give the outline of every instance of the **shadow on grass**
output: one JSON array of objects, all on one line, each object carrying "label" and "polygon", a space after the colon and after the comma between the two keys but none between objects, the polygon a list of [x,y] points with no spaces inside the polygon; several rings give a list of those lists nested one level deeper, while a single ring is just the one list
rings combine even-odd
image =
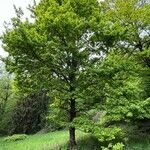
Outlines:
[{"label": "shadow on grass", "polygon": [[[100,150],[100,144],[96,137],[90,136],[89,135],[84,137],[83,137],[77,140],[77,144],[75,150]],[[46,150],[69,150],[69,143],[67,142],[66,144],[59,146],[61,145],[56,145],[55,147],[48,149],[43,149]]]},{"label": "shadow on grass", "polygon": [[134,137],[130,138],[126,144],[125,150],[150,150],[150,137],[149,136],[147,137]]}]

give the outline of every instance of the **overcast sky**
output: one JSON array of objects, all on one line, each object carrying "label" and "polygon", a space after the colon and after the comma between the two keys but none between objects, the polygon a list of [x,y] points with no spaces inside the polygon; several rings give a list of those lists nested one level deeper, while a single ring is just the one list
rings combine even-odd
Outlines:
[{"label": "overcast sky", "polygon": [[[4,25],[4,21],[8,22],[11,20],[9,19],[15,16],[15,12],[13,6],[14,5],[18,6],[16,7],[21,7],[24,11],[26,16],[27,15],[30,13],[26,10],[26,8],[28,5],[29,4],[33,4],[33,0],[0,0],[0,36],[4,30],[3,23]],[[0,56],[7,56],[6,51],[5,53],[1,46],[1,41],[0,43]],[[39,0],[35,0],[38,2],[39,2]]]}]

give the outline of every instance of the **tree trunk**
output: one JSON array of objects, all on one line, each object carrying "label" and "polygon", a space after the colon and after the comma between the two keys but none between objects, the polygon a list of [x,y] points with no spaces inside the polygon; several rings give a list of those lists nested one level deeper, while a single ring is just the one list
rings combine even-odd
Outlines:
[{"label": "tree trunk", "polygon": [[70,145],[70,150],[74,150],[75,148],[76,143],[75,136],[75,127],[70,127],[69,130],[69,137],[70,135],[69,140],[69,145],[70,143],[69,147]]},{"label": "tree trunk", "polygon": [[[69,144],[70,150],[74,150],[75,148],[76,143],[75,134],[75,127],[72,127],[72,125],[69,129]],[[73,99],[69,102],[71,102],[70,105],[70,122],[72,122],[76,116],[76,115],[75,100]]]},{"label": "tree trunk", "polygon": [[[71,124],[76,116],[76,101],[74,95],[75,88],[76,76],[77,65],[76,54],[72,53],[72,57],[70,62],[68,63],[68,67],[69,65],[71,69],[71,73],[69,74],[70,88],[70,93],[72,96],[70,98],[70,108],[69,112],[70,114],[69,113],[70,117],[70,122]],[[74,150],[76,145],[75,129],[75,127],[71,125],[69,128],[69,148],[70,150]]]}]

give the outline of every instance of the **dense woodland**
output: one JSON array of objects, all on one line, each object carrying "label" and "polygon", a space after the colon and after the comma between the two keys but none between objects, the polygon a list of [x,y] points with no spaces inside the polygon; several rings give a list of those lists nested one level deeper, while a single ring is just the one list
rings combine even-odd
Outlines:
[{"label": "dense woodland", "polygon": [[21,18],[24,16],[22,9],[15,7],[16,17],[12,18],[10,23],[5,25],[6,29],[1,38],[4,50],[10,54],[5,58],[1,58],[0,79],[0,134],[3,136],[17,134],[26,134],[28,135],[42,132],[47,133],[63,130],[69,130],[68,149],[73,150],[78,146],[78,141],[76,141],[76,129],[89,134],[100,144],[99,149],[108,150],[122,150],[126,148],[126,144],[130,139],[142,137],[148,138],[150,134],[150,2],[145,0],[106,0],[102,1],[92,0],[41,0],[41,2],[28,7],[31,13],[31,17],[25,20]]}]

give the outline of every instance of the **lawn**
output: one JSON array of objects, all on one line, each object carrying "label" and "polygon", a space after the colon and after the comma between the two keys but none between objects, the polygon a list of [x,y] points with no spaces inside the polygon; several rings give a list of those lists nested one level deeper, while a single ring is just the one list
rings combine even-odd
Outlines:
[{"label": "lawn", "polygon": [[[4,137],[1,137],[0,140],[0,150],[60,150],[60,146],[64,148],[61,148],[61,150],[65,150],[68,148],[66,148],[68,140],[68,131],[55,131],[57,132],[53,132],[45,134],[37,134],[28,136],[25,140],[18,141],[12,142],[8,142],[4,141]],[[94,150],[99,150],[99,148],[97,140],[93,138],[87,134],[84,133],[80,131],[77,131],[77,136],[78,148],[76,149],[83,150],[90,150],[94,148]]]},{"label": "lawn", "polygon": [[[60,150],[60,148],[60,146],[63,147],[61,150],[65,150],[67,149],[66,147],[68,140],[68,132],[66,131],[55,131],[57,132],[53,132],[44,134],[37,134],[28,136],[25,140],[18,141],[12,142],[8,142],[4,141],[4,137],[1,137],[0,140],[0,150]],[[100,150],[100,148],[98,142],[98,141],[87,134],[83,133],[84,132],[77,131],[77,138],[78,146],[77,150]],[[144,138],[142,139],[135,139],[129,140],[127,146],[126,145],[126,150],[150,150],[150,139]]]},{"label": "lawn", "polygon": [[66,131],[60,131],[56,132],[53,132],[45,134],[38,134],[32,135],[28,137],[24,140],[12,142],[6,142],[5,143],[4,138],[0,138],[0,150],[50,150],[57,149],[56,147],[63,144],[67,142],[68,138],[68,133],[67,135]]}]

